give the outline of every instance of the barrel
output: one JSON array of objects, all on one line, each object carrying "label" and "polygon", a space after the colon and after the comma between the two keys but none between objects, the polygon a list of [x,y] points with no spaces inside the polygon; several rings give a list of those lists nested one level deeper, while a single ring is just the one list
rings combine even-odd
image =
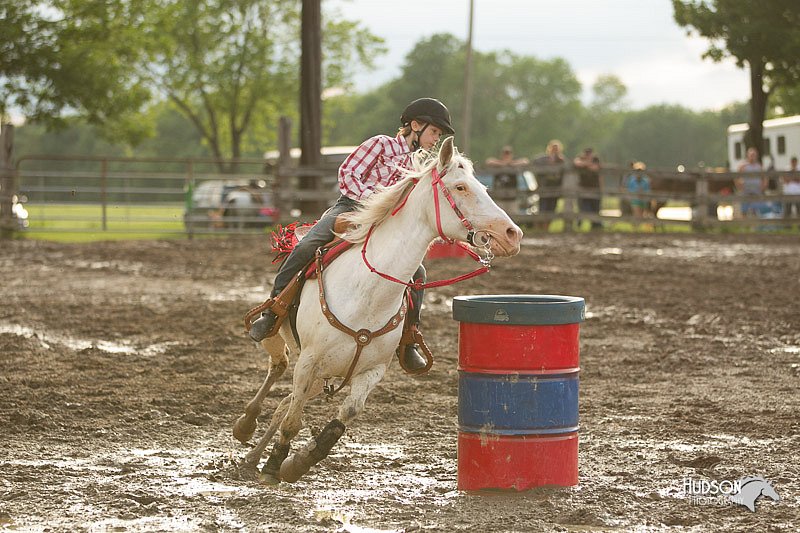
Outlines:
[{"label": "barrel", "polygon": [[505,489],[524,490],[543,485],[571,486],[578,484],[578,397],[579,375],[579,327],[585,316],[584,298],[553,295],[479,295],[454,297],[453,316],[459,323],[458,490]]}]

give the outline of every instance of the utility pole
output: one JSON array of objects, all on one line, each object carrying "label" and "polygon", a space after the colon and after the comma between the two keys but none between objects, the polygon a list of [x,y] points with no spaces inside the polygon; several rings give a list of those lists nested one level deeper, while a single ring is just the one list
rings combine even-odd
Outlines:
[{"label": "utility pole", "polygon": [[474,0],[469,0],[469,18],[468,35],[466,45],[466,55],[464,85],[464,98],[462,112],[462,120],[463,136],[462,141],[463,151],[468,154],[470,150],[471,125],[472,103],[472,92],[473,87],[471,74],[472,66],[472,49],[473,31],[474,9]]}]

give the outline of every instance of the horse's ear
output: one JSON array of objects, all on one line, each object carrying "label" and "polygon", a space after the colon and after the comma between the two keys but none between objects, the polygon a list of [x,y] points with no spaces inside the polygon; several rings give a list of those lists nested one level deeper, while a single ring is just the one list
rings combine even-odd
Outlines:
[{"label": "horse's ear", "polygon": [[450,163],[452,159],[454,152],[453,137],[451,136],[445,139],[439,152],[439,164],[440,168],[446,168]]}]

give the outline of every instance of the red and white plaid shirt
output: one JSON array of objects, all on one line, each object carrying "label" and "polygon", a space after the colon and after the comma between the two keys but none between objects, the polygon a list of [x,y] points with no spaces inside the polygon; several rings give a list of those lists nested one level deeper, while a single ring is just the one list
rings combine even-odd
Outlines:
[{"label": "red and white plaid shirt", "polygon": [[399,135],[393,138],[386,135],[377,135],[363,142],[340,166],[338,174],[339,189],[343,195],[357,201],[362,201],[371,195],[374,190],[378,185],[389,186],[402,178],[402,169],[407,169],[411,167],[411,153],[404,138]]}]

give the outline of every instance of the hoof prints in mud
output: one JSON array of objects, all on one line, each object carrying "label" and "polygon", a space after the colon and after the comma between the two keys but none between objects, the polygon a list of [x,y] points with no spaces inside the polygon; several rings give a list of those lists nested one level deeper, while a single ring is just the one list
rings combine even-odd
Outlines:
[{"label": "hoof prints in mud", "polygon": [[[496,261],[490,274],[429,292],[423,316],[423,332],[437,359],[429,376],[409,378],[395,365],[368,400],[367,408],[324,460],[299,482],[268,487],[236,466],[251,448],[232,439],[231,427],[264,377],[266,359],[241,332],[241,317],[254,303],[260,282],[274,274],[267,257],[253,257],[263,247],[261,240],[235,239],[168,243],[124,242],[68,245],[19,241],[3,242],[4,309],[0,315],[0,528],[58,531],[120,529],[145,531],[260,530],[330,531],[335,529],[523,531],[581,530],[798,530],[800,482],[800,395],[800,338],[796,316],[800,279],[796,236],[716,235],[540,235],[524,244],[519,257]],[[543,488],[521,493],[465,493],[456,491],[457,380],[458,332],[449,312],[453,295],[498,293],[575,295],[587,299],[587,321],[582,325],[580,410],[579,487]],[[682,492],[682,479],[736,479],[759,474],[771,481],[782,500],[759,499],[754,513],[741,506],[695,505]],[[339,402],[315,400],[308,406],[305,423],[318,429],[334,416]],[[464,272],[459,261],[427,261],[428,279],[442,279]],[[268,397],[258,426],[267,427],[271,410],[289,389],[290,371]],[[30,275],[14,266],[27,264],[48,275]],[[297,446],[313,434],[304,428]]]}]

